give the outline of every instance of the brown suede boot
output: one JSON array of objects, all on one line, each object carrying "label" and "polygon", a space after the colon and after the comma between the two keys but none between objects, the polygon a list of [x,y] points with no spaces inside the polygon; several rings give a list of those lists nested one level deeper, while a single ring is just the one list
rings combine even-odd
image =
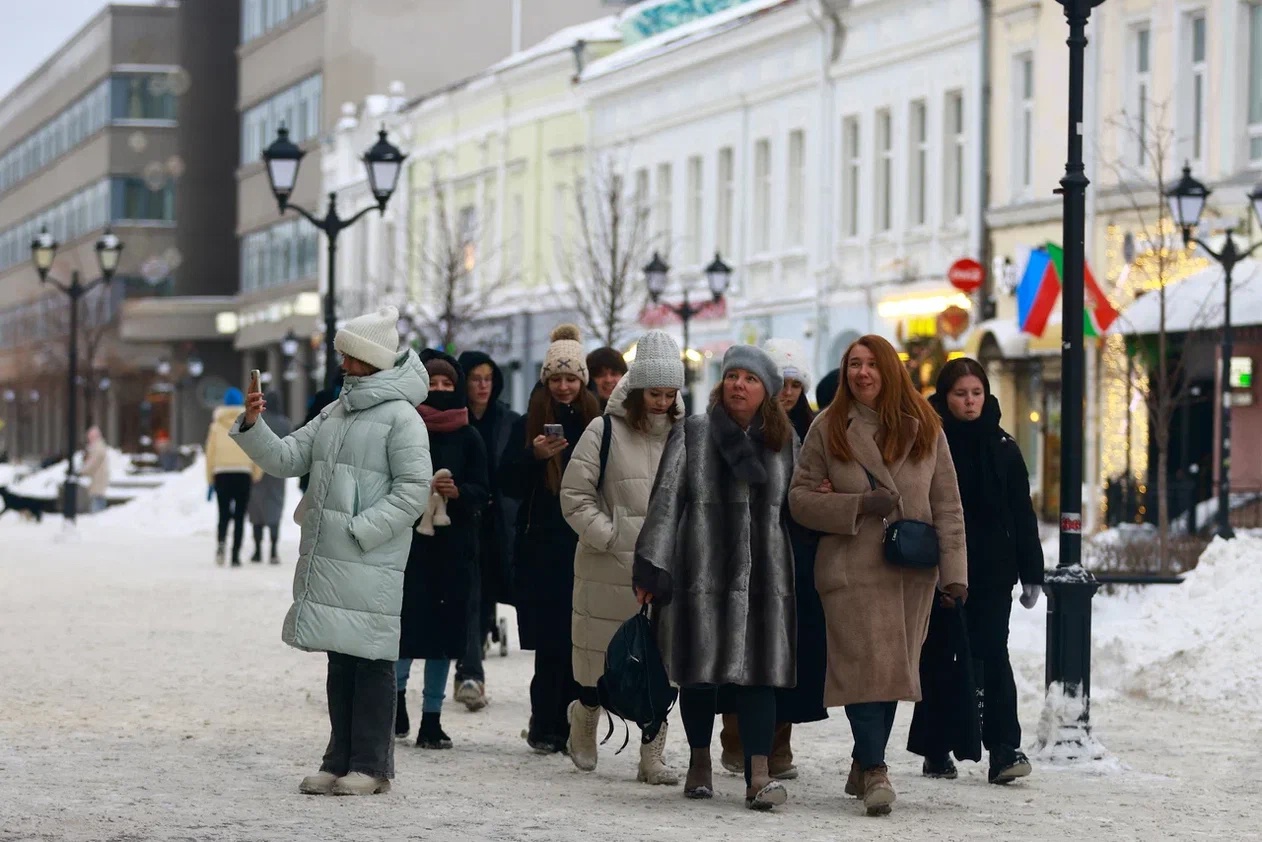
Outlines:
[{"label": "brown suede boot", "polygon": [[763,811],[770,810],[776,806],[784,804],[787,799],[787,791],[782,783],[773,779],[769,772],[767,756],[752,756],[750,760],[751,778],[746,791],[746,804],[749,809]]},{"label": "brown suede boot", "polygon": [[721,752],[720,762],[722,767],[731,773],[744,776],[744,761],[743,746],[739,730],[738,719],[735,714],[725,713],[722,717],[722,727],[720,732]]},{"label": "brown suede boot", "polygon": [[792,723],[781,723],[776,726],[773,738],[771,753],[768,758],[770,775],[777,780],[795,780],[798,776],[798,771],[793,762],[793,754],[791,746]]},{"label": "brown suede boot", "polygon": [[691,749],[690,763],[685,782],[684,794],[687,799],[708,799],[713,797],[713,790],[711,756],[710,747]]},{"label": "brown suede boot", "polygon": [[864,794],[863,785],[863,774],[859,762],[853,758],[844,790],[845,794],[858,798],[862,798]]},{"label": "brown suede boot", "polygon": [[883,765],[864,771],[863,776],[864,785],[863,796],[864,805],[869,816],[888,815],[891,811],[891,806],[897,797],[888,777],[888,767]]}]

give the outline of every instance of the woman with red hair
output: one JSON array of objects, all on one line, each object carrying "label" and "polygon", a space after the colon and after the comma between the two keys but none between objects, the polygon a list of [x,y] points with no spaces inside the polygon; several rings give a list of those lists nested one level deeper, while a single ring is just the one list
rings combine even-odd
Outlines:
[{"label": "woman with red hair", "polygon": [[[963,514],[954,467],[939,416],[916,389],[890,342],[870,334],[851,344],[841,362],[841,386],[835,399],[810,430],[800,456],[789,495],[790,510],[798,523],[822,533],[816,560],[815,576],[827,627],[828,663],[824,705],[845,707],[855,741],[846,793],[862,798],[869,815],[887,814],[895,798],[884,757],[898,701],[920,700],[919,660],[933,602],[939,596],[952,605],[967,599],[967,568]],[[901,520],[921,521],[935,528],[940,548],[937,567],[919,568],[895,564],[885,557],[885,523]]]}]

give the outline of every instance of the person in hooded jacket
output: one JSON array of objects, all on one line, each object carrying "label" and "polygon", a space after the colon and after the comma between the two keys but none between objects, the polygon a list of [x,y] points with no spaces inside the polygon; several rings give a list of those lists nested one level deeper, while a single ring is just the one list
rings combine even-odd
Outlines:
[{"label": "person in hooded jacket", "polygon": [[479,520],[478,545],[469,610],[469,630],[465,655],[456,663],[454,698],[472,712],[485,708],[489,701],[483,664],[484,648],[488,637],[500,646],[501,655],[507,653],[507,625],[497,620],[497,604],[511,604],[512,550],[517,501],[503,494],[499,484],[499,469],[509,448],[516,445],[511,438],[513,425],[520,416],[501,401],[505,387],[505,378],[500,368],[488,354],[478,351],[466,351],[459,356],[459,364],[466,380],[470,426],[481,436],[486,452],[489,483],[487,504]]},{"label": "person in hooded jacket", "polygon": [[489,496],[485,448],[481,436],[470,426],[464,380],[455,358],[429,349],[420,353],[429,377],[429,394],[417,409],[428,430],[433,471],[448,470],[451,476],[433,479],[431,491],[444,497],[450,525],[433,524],[432,535],[421,534],[420,527],[413,536],[404,581],[400,650],[396,668],[397,695],[395,736],[407,736],[410,730],[405,692],[413,658],[425,659],[422,716],[416,744],[423,749],[450,749],[453,743],[441,726],[441,713],[451,661],[465,655],[469,629],[468,614],[474,577],[480,514]]},{"label": "person in hooded jacket", "polygon": [[[279,564],[278,548],[279,532],[284,506],[286,479],[264,474],[254,482],[246,512],[252,525],[254,550],[250,560],[255,563],[261,563],[265,529],[270,534],[270,563]],[[292,433],[292,424],[286,414],[275,412],[268,415],[268,425],[278,437],[283,438]],[[270,405],[281,406],[281,396],[276,391],[268,391],[265,395],[265,401]]]},{"label": "person in hooded jacket", "polygon": [[822,413],[834,400],[840,385],[840,369],[836,368],[823,375],[816,387],[816,401],[818,413]]},{"label": "person in hooded jacket", "polygon": [[221,566],[225,559],[225,545],[229,523],[233,526],[231,566],[239,567],[245,517],[254,481],[262,476],[262,471],[230,436],[230,430],[244,409],[244,397],[241,390],[231,386],[225,392],[223,405],[214,410],[205,445],[205,465],[208,483],[218,501],[217,545],[215,559]]},{"label": "person in hooded jacket", "polygon": [[[593,771],[597,764],[597,730],[601,710],[596,684],[604,671],[606,648],[619,627],[639,611],[632,585],[632,565],[636,539],[648,510],[649,496],[668,434],[685,413],[681,393],[684,383],[684,368],[679,347],[668,334],[652,330],[638,341],[635,362],[610,394],[603,417],[592,422],[583,433],[564,475],[560,498],[565,519],[579,536],[574,562],[573,619],[573,668],[580,687],[578,699],[571,704],[568,748],[572,762],[581,770]],[[676,785],[679,777],[665,766],[663,754],[667,731],[664,723],[650,742],[641,741],[638,781],[651,784]],[[602,467],[601,448],[608,424],[608,455]]]},{"label": "person in hooded jacket", "polygon": [[530,685],[531,715],[525,737],[530,748],[541,754],[564,752],[569,734],[567,707],[579,696],[573,669],[571,616],[573,604],[574,562],[577,535],[564,518],[559,495],[565,470],[584,430],[600,413],[597,398],[586,388],[589,377],[578,327],[567,324],[554,328],[541,370],[540,382],[531,395],[528,412],[514,424],[511,446],[499,470],[502,492],[519,501],[514,548],[514,581],[521,648],[535,650],[535,671]]},{"label": "person in hooded jacket", "polygon": [[399,351],[398,309],[388,306],[348,321],[334,336],[346,376],[340,396],[315,419],[286,438],[278,438],[263,419],[266,403],[263,394],[253,394],[232,432],[235,442],[270,474],[292,478],[310,472],[311,484],[298,509],[302,532],[293,586],[294,602],[286,616],[281,636],[287,644],[306,651],[327,652],[328,664],[326,685],[331,734],[319,772],[304,778],[298,789],[305,794],[366,795],[389,792],[394,771],[395,665],[399,652],[404,579],[413,528],[429,500],[431,473],[427,432],[416,410],[428,393],[428,374],[413,350]]},{"label": "person in hooded jacket", "polygon": [[[1007,649],[1013,587],[1020,581],[1022,606],[1034,608],[1043,584],[1043,556],[1036,516],[1031,502],[1028,472],[1017,443],[1000,427],[1001,411],[982,366],[971,358],[961,358],[948,362],[941,371],[930,403],[941,417],[956,472],[965,521],[969,598],[963,609],[975,679],[982,698],[982,740],[989,753],[989,782],[1003,785],[1031,773],[1031,763],[1020,750],[1021,738],[1015,682]],[[957,774],[943,727],[931,727],[952,715],[945,709],[953,703],[949,685],[938,678],[952,669],[944,639],[949,635],[949,608],[935,604],[920,665],[923,700],[917,704],[909,749],[924,756],[923,772],[928,777],[954,778]]]}]

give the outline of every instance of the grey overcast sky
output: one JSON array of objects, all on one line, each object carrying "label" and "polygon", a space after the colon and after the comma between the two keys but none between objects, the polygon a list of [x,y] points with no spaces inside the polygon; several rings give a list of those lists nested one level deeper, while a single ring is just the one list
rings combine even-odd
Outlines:
[{"label": "grey overcast sky", "polygon": [[108,4],[107,0],[0,0],[0,100],[5,96],[32,71],[38,67],[58,48],[99,11]]}]

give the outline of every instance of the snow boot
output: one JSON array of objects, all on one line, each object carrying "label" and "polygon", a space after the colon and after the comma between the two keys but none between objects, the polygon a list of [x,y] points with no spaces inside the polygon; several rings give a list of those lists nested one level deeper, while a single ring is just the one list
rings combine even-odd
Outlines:
[{"label": "snow boot", "polygon": [[407,710],[406,701],[406,691],[398,691],[396,706],[395,736],[401,738],[406,738],[410,732],[410,721]]},{"label": "snow boot", "polygon": [[988,780],[991,784],[1005,785],[1030,774],[1033,768],[1027,756],[1019,750],[1008,750],[1001,752],[991,752]]},{"label": "snow boot", "polygon": [[223,566],[225,562],[225,558],[226,548],[224,543],[220,542],[217,546],[215,554],[216,565]]},{"label": "snow boot", "polygon": [[888,766],[882,765],[863,771],[863,801],[868,816],[888,815],[891,811],[891,806],[896,799],[896,795],[888,776]]},{"label": "snow boot", "polygon": [[735,714],[725,713],[722,717],[722,726],[720,732],[720,742],[721,746],[720,765],[731,774],[744,775],[744,761],[743,746],[739,730],[738,719]]},{"label": "snow boot", "polygon": [[862,798],[864,794],[863,783],[863,772],[857,760],[853,759],[851,765],[844,790],[845,794],[858,798]]},{"label": "snow boot", "polygon": [[269,560],[270,564],[274,565],[278,565],[281,563],[277,553],[274,549]]},{"label": "snow boot", "polygon": [[261,563],[262,559],[262,554],[261,547],[256,545],[253,553],[251,556],[250,561],[253,563]]},{"label": "snow boot", "polygon": [[335,774],[325,771],[320,771],[313,775],[307,776],[301,781],[299,789],[301,793],[311,795],[326,795],[331,794],[334,785],[338,778]]},{"label": "snow boot", "polygon": [[936,758],[926,757],[922,765],[922,775],[927,778],[955,780],[958,776],[958,771],[956,766],[949,755]]},{"label": "snow boot", "polygon": [[576,700],[570,703],[568,710],[569,734],[566,746],[571,759],[576,767],[583,771],[594,771],[597,766],[597,729],[601,709],[597,707],[588,707]]},{"label": "snow boot", "polygon": [[377,778],[360,772],[353,772],[336,780],[331,789],[332,794],[342,796],[362,796],[389,793],[391,786],[390,780],[386,778]]},{"label": "snow boot", "polygon": [[690,761],[684,788],[684,797],[691,799],[709,799],[713,797],[712,765],[710,747],[691,749]]},{"label": "snow boot", "polygon": [[440,714],[436,713],[423,712],[416,745],[420,748],[424,749],[441,750],[450,749],[454,746],[451,738],[441,729]]},{"label": "snow boot", "polygon": [[795,780],[798,776],[798,771],[793,762],[793,755],[791,744],[792,724],[787,722],[777,724],[774,734],[771,752],[768,758],[770,776],[777,780]]},{"label": "snow boot", "polygon": [[640,758],[637,775],[638,782],[654,785],[676,785],[680,782],[678,775],[665,765],[664,754],[667,732],[667,724],[663,723],[656,737],[649,743],[641,743],[640,750]]},{"label": "snow boot", "polygon": [[769,772],[768,757],[764,755],[750,757],[750,782],[746,789],[746,805],[749,810],[767,811],[785,803],[787,799],[787,791],[782,783],[772,778]]},{"label": "snow boot", "polygon": [[473,679],[466,679],[461,682],[453,695],[455,700],[465,705],[470,712],[476,712],[485,708],[488,703],[484,683]]}]

